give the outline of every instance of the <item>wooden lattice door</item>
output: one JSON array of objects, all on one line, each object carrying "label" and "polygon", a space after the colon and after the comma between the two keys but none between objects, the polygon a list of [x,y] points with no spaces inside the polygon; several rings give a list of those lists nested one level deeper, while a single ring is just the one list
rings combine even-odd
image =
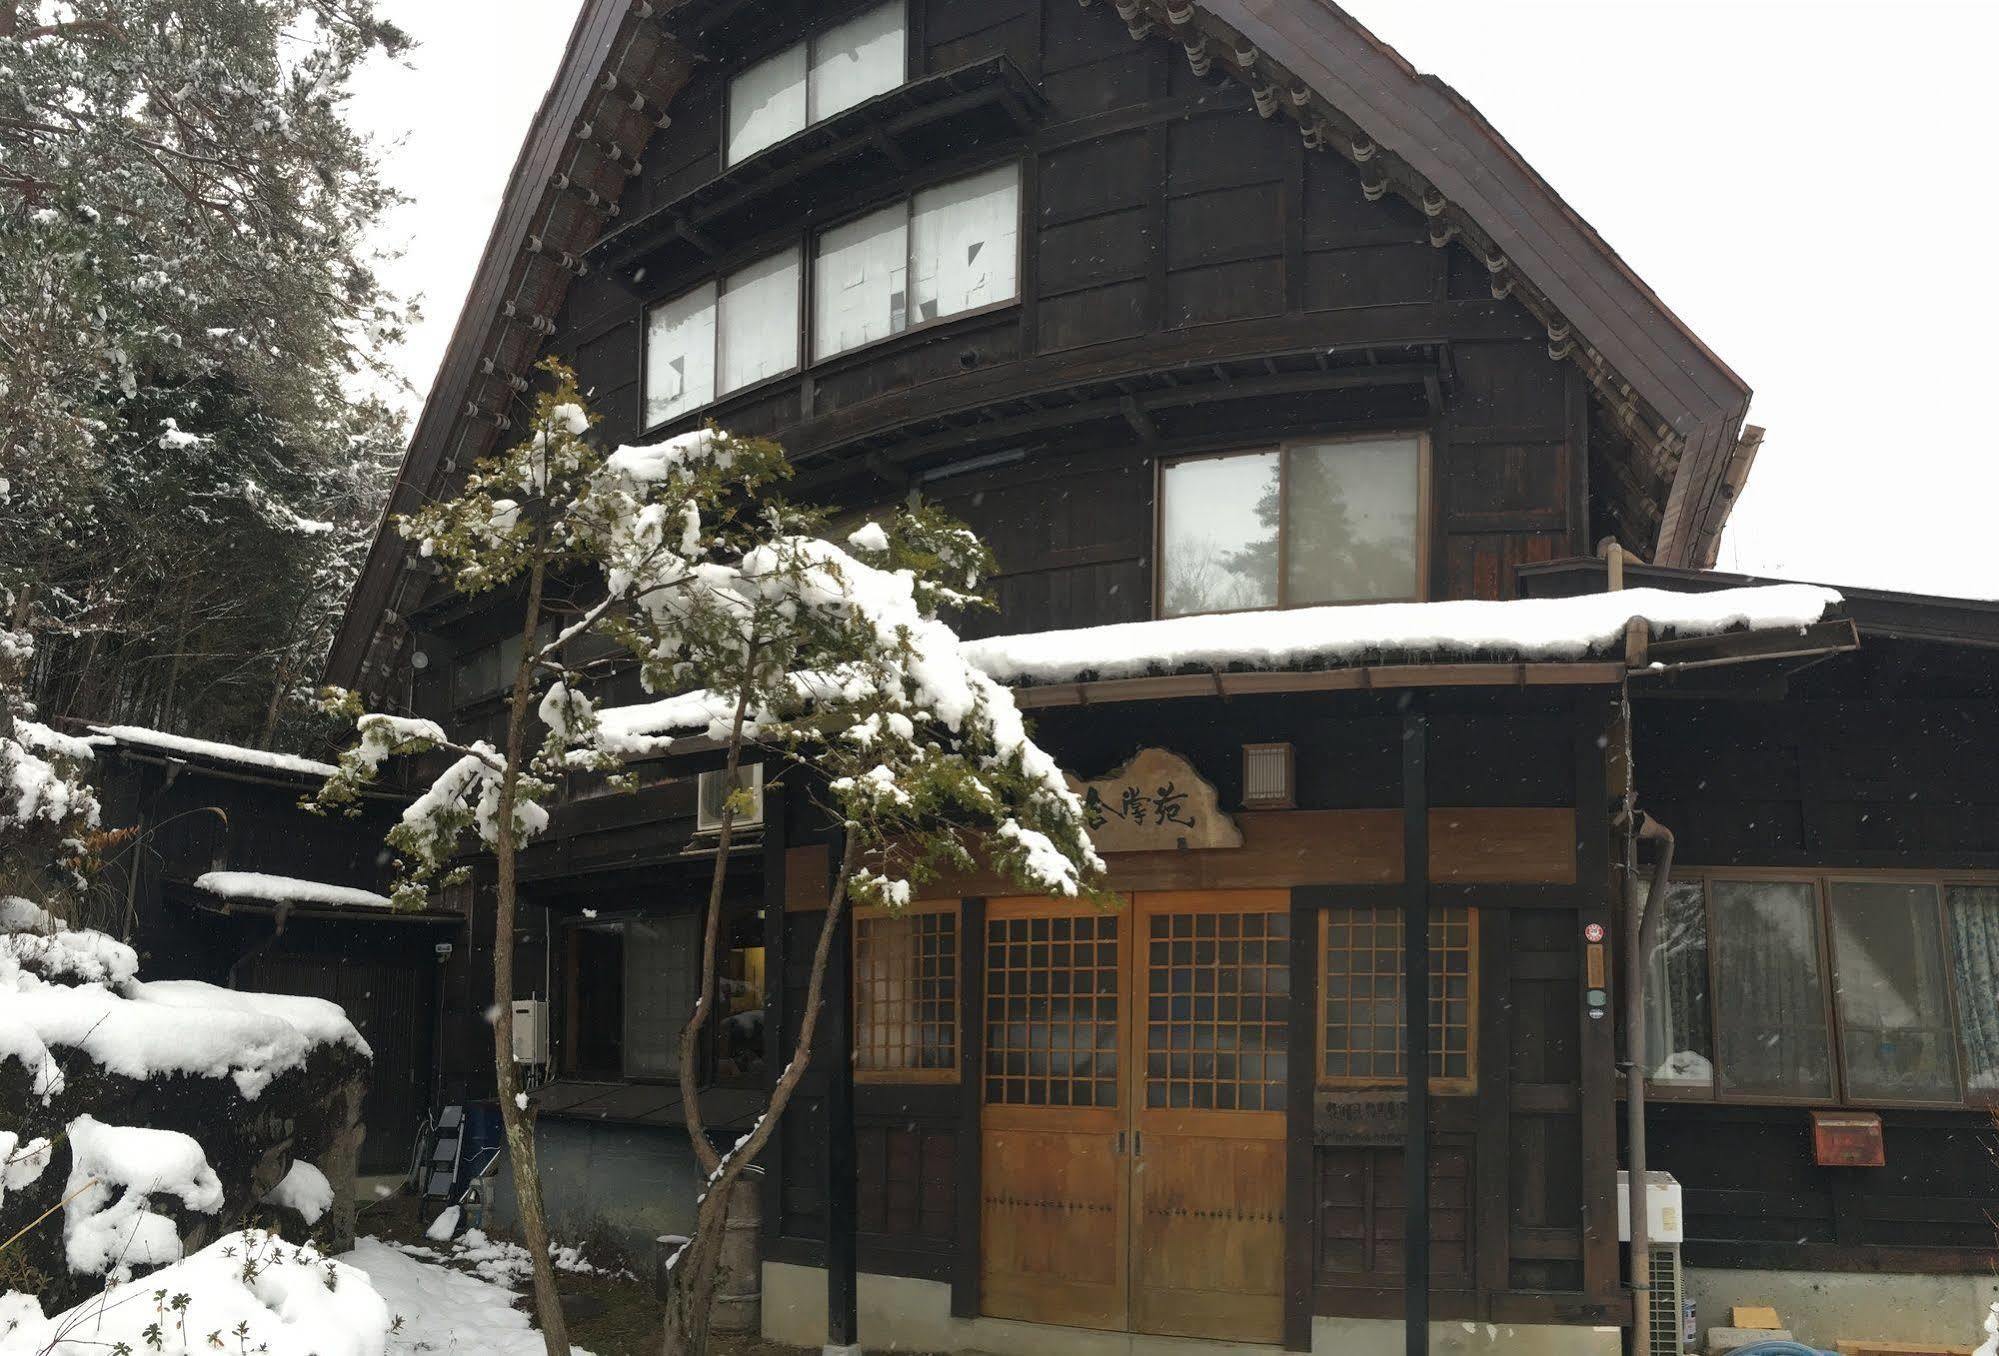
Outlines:
[{"label": "wooden lattice door", "polygon": [[1279,1341],[1282,1336],[1287,1033],[1290,963],[1288,893],[1281,891],[1138,895],[1132,985],[1137,1007],[1131,1087],[1132,1328],[1149,1333],[1246,1341]]},{"label": "wooden lattice door", "polygon": [[991,901],[986,940],[982,1142],[982,1295],[985,1314],[1082,1327],[1118,1329],[1127,1326],[1128,1190],[1119,1054],[1127,1015],[1120,914],[1038,900]]},{"label": "wooden lattice door", "polygon": [[1288,1021],[1289,896],[1268,892],[1133,895],[1124,910],[1109,914],[1036,900],[993,901],[985,941],[982,1288],[985,1314],[1047,1323],[1254,1341],[1281,1337],[1286,1025]]}]

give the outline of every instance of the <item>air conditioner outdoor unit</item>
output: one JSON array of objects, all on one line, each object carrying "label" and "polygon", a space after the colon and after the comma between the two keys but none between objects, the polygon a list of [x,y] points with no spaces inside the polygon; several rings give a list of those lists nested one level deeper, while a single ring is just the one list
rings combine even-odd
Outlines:
[{"label": "air conditioner outdoor unit", "polygon": [[[1686,1296],[1680,1249],[1685,1235],[1681,1185],[1667,1172],[1647,1171],[1645,1196],[1651,1284],[1650,1299],[1649,1345],[1643,1356],[1681,1356],[1685,1349],[1684,1310]],[[1630,1242],[1627,1172],[1620,1170],[1617,1175],[1619,1241]]]},{"label": "air conditioner outdoor unit", "polygon": [[545,1065],[549,1063],[550,1043],[548,1004],[540,999],[514,1000],[511,1005],[512,1021],[512,1050],[514,1063],[522,1065]]},{"label": "air conditioner outdoor unit", "polygon": [[[699,773],[697,781],[697,833],[719,834],[723,809],[730,787],[725,769]],[[751,802],[748,812],[739,811],[734,820],[734,829],[738,831],[762,827],[764,821],[763,770],[761,763],[738,767],[734,785],[747,791]]]},{"label": "air conditioner outdoor unit", "polygon": [[1680,1243],[1651,1246],[1650,1341],[1647,1356],[1681,1356],[1686,1348],[1686,1334],[1683,1327],[1686,1296]]}]

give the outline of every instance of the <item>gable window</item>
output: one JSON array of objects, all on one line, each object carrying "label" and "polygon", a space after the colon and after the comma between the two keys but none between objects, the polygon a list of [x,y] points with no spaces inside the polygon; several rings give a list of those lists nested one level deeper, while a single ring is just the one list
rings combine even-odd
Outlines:
[{"label": "gable window", "polygon": [[1954,1103],[1999,1093],[1999,1089],[1999,886],[1934,879],[1842,876],[1744,877],[1720,873],[1673,884],[1647,991],[1648,1048],[1654,1086],[1745,1099],[1877,1103]]},{"label": "gable window", "polygon": [[821,233],[816,245],[814,263],[814,356],[822,359],[938,319],[1015,299],[1018,283],[1019,165],[1009,164],[918,192],[915,197]]},{"label": "gable window", "polygon": [[651,427],[705,405],[722,396],[798,367],[798,310],[801,292],[801,253],[795,246],[746,266],[717,281],[710,281],[649,309],[646,322],[645,425]]},{"label": "gable window", "polygon": [[825,29],[742,71],[729,84],[726,164],[733,165],[825,119],[903,84],[907,77],[905,3],[895,0]]},{"label": "gable window", "polygon": [[1182,459],[1163,465],[1160,483],[1160,616],[1341,603],[1419,600],[1423,596],[1425,451],[1422,437],[1407,435],[1290,443],[1275,449]]},{"label": "gable window", "polygon": [[[1333,1086],[1395,1085],[1405,1079],[1403,918],[1400,907],[1336,906],[1323,911],[1320,980],[1320,1083]],[[1477,914],[1466,906],[1433,909],[1429,923],[1429,1060],[1432,1089],[1441,1092],[1470,1092],[1475,1078]]]},{"label": "gable window", "polygon": [[951,902],[937,905],[917,904],[894,912],[878,909],[857,910],[854,922],[855,1076],[870,1081],[955,1081],[958,1068],[959,945],[957,904]]}]

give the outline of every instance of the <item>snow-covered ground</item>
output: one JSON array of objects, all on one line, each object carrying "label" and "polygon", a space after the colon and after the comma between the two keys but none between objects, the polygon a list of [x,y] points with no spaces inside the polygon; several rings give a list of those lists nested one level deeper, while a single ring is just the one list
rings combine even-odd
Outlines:
[{"label": "snow-covered ground", "polygon": [[[545,1346],[509,1286],[444,1264],[445,1252],[362,1238],[350,1252],[333,1259],[254,1231],[234,1234],[166,1268],[114,1287],[65,1314],[44,1318],[30,1296],[0,1296],[0,1356],[100,1356],[120,1348],[178,1356],[238,1346],[270,1356],[421,1356],[476,1353],[480,1356],[541,1356]],[[479,1237],[469,1246],[452,1246],[449,1257],[495,1276],[525,1275],[525,1251]],[[557,1254],[569,1270],[595,1270],[567,1248]]]},{"label": "snow-covered ground", "polygon": [[391,1333],[388,1350],[392,1353],[478,1353],[482,1356],[541,1356],[545,1346],[523,1310],[513,1307],[515,1293],[504,1286],[411,1254],[430,1250],[406,1250],[371,1237],[359,1239],[354,1249],[339,1260],[366,1274],[393,1317],[402,1320]]}]

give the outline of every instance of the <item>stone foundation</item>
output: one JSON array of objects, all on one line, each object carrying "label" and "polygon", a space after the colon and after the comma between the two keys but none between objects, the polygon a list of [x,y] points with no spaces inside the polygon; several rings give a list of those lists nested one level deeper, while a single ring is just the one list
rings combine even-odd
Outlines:
[{"label": "stone foundation", "polygon": [[[1271,1346],[1066,1328],[990,1318],[962,1319],[950,1315],[950,1286],[939,1282],[864,1273],[859,1279],[859,1336],[866,1349],[977,1353],[988,1356],[1120,1356],[1226,1356],[1230,1353],[1267,1355],[1277,1349]],[[1442,1356],[1618,1356],[1621,1336],[1617,1328],[1487,1324],[1433,1323],[1430,1351]],[[763,1268],[763,1331],[767,1340],[818,1348],[826,1341],[826,1273],[821,1269],[767,1261]],[[1314,1317],[1311,1350],[1319,1356],[1400,1356],[1405,1347],[1400,1321]]]}]

